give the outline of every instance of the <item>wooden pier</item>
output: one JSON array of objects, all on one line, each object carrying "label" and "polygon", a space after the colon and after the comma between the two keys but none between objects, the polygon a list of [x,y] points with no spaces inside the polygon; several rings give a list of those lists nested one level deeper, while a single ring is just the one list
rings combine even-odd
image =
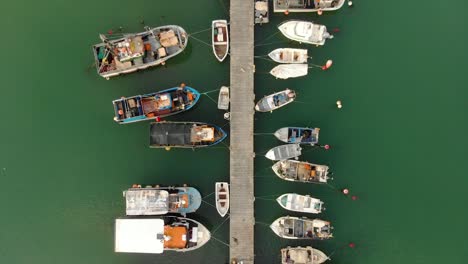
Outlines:
[{"label": "wooden pier", "polygon": [[255,222],[254,215],[254,148],[253,144],[254,122],[254,66],[254,0],[230,0],[230,104],[231,110],[230,131],[230,259],[232,263],[250,264],[254,262],[254,226]]}]

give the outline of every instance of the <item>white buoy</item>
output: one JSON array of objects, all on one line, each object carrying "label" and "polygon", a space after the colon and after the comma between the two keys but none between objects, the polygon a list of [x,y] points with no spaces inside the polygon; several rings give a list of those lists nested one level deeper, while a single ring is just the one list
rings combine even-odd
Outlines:
[{"label": "white buoy", "polygon": [[331,60],[327,60],[326,65],[325,65],[327,69],[331,67],[333,63],[333,61]]},{"label": "white buoy", "polygon": [[340,110],[342,107],[342,105],[340,104],[337,106]]},{"label": "white buoy", "polygon": [[353,4],[353,2],[352,1],[348,1],[348,5],[350,8]]},{"label": "white buoy", "polygon": [[339,100],[337,101],[336,102],[337,105],[341,105],[341,100]]}]

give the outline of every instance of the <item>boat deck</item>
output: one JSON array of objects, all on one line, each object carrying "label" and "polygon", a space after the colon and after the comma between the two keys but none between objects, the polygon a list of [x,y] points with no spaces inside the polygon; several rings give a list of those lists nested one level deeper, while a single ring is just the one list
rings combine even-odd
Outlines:
[{"label": "boat deck", "polygon": [[230,263],[242,261],[243,264],[250,264],[254,262],[254,180],[253,176],[254,168],[253,160],[254,156],[253,142],[254,108],[254,84],[253,80],[254,68],[253,52],[254,48],[254,1],[232,0],[230,4],[230,19],[231,53],[230,64],[231,115],[230,124],[231,129],[230,138],[230,258]]}]

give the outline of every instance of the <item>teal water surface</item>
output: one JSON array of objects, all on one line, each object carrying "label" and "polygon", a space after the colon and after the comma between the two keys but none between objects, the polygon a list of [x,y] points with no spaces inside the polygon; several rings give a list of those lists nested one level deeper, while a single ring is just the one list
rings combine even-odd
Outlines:
[{"label": "teal water surface", "polygon": [[[355,6],[319,16],[315,14],[273,14],[271,23],[255,27],[255,55],[262,56],[279,47],[306,47],[312,57],[311,63],[321,65],[329,58],[335,62],[330,70],[311,69],[307,77],[289,80],[276,80],[267,73],[276,65],[263,57],[256,59],[255,92],[257,98],[288,87],[298,92],[297,102],[272,113],[255,114],[255,133],[269,133],[288,125],[321,127],[320,143],[332,145],[329,151],[307,148],[299,159],[331,165],[335,178],[330,185],[320,186],[285,182],[276,177],[270,169],[271,162],[262,157],[265,152],[280,143],[270,135],[255,135],[255,193],[258,198],[255,203],[255,243],[256,263],[279,263],[279,248],[289,245],[311,245],[332,255],[330,263],[468,263],[466,235],[468,216],[465,206],[467,139],[467,78],[466,70],[468,35],[464,1],[443,2],[431,0],[423,2],[354,1]],[[79,3],[59,1],[20,1],[3,3],[0,19],[4,35],[0,46],[3,50],[1,104],[0,109],[4,117],[1,132],[0,173],[0,205],[4,210],[0,223],[0,263],[100,263],[228,263],[229,248],[221,242],[229,241],[229,227],[210,205],[214,202],[212,194],[193,217],[214,231],[214,239],[201,249],[183,254],[169,253],[164,255],[118,254],[113,252],[114,219],[125,214],[122,191],[135,183],[149,183],[166,185],[187,184],[197,187],[205,197],[214,191],[214,181],[229,181],[229,140],[213,148],[200,150],[157,150],[148,148],[149,123],[118,125],[114,123],[111,101],[116,98],[155,91],[185,83],[205,93],[229,84],[229,60],[219,64],[212,54],[209,30],[193,37],[183,54],[169,61],[167,65],[106,81],[97,75],[92,67],[91,46],[99,41],[98,34],[123,27],[124,32],[139,32],[144,25],[178,24],[191,33],[209,28],[212,19],[228,18],[229,2],[224,0],[168,2],[139,0],[121,3],[106,0],[98,2],[85,0]],[[325,201],[327,209],[319,218],[333,221],[335,236],[333,240],[312,243],[282,240],[271,232],[268,225],[278,217],[289,214],[273,201],[276,196],[287,192],[310,194]],[[321,48],[291,42],[277,33],[276,25],[287,19],[309,19],[340,30]],[[209,97],[205,95],[194,109],[169,119],[217,123],[229,131],[229,125]],[[358,199],[354,201],[338,192],[346,186]],[[344,102],[341,111],[336,108],[336,100]],[[216,100],[217,92],[207,94]],[[347,246],[351,241],[356,246],[352,249]]]}]

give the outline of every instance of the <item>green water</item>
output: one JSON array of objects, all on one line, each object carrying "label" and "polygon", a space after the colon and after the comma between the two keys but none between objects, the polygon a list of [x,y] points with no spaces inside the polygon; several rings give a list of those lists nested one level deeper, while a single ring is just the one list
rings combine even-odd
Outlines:
[{"label": "green water", "polygon": [[[266,74],[275,64],[261,59],[256,60],[255,92],[258,97],[290,86],[298,92],[298,102],[270,114],[256,114],[255,130],[259,133],[268,133],[288,124],[321,127],[320,143],[333,146],[329,151],[306,149],[301,159],[330,165],[335,173],[331,187],[290,183],[278,179],[269,168],[271,162],[261,157],[264,152],[279,143],[271,136],[256,136],[255,185],[256,197],[288,192],[309,193],[325,201],[328,210],[320,217],[334,222],[336,239],[311,243],[328,254],[335,252],[330,263],[468,263],[466,192],[467,122],[467,54],[468,38],[465,1],[428,1],[422,2],[356,1],[355,6],[322,16],[290,14],[288,18],[311,18],[341,31],[322,48],[307,46],[315,64],[322,64],[331,57],[335,65],[328,71],[313,69],[307,77],[283,81]],[[196,186],[205,196],[213,192],[214,182],[229,179],[229,153],[225,145],[201,151],[148,149],[148,122],[122,126],[114,124],[111,99],[160,90],[184,82],[204,92],[229,84],[229,60],[221,64],[215,60],[210,47],[191,39],[185,52],[161,67],[105,81],[89,68],[93,61],[90,47],[99,40],[98,34],[122,26],[126,32],[140,31],[142,18],[147,25],[178,24],[191,33],[208,28],[212,19],[227,17],[228,1],[198,1],[162,2],[136,0],[127,2],[85,0],[76,3],[60,1],[9,1],[3,5],[0,18],[3,34],[0,44],[3,62],[0,67],[3,122],[0,134],[0,185],[0,206],[4,210],[0,222],[0,263],[88,263],[227,263],[229,249],[215,239],[199,250],[184,254],[150,255],[113,253],[113,220],[125,213],[121,191],[134,183],[187,184]],[[256,263],[279,263],[279,248],[288,245],[307,245],[308,243],[278,239],[266,226],[278,217],[288,214],[273,201],[256,199]],[[286,41],[274,27],[286,18],[283,14],[274,14],[270,23],[256,28],[256,55],[263,55],[278,47],[307,47]],[[194,109],[170,119],[212,122],[229,128],[215,104],[205,96]],[[193,216],[214,230],[222,221],[213,208],[206,204]],[[227,222],[214,233],[215,238],[229,242]],[[354,201],[341,195],[337,190],[347,186],[359,199]],[[195,35],[201,40],[210,42],[210,32]],[[340,98],[344,107],[339,111],[334,104]],[[349,241],[357,244],[353,250],[347,247]],[[213,203],[212,195],[205,200]]]}]

